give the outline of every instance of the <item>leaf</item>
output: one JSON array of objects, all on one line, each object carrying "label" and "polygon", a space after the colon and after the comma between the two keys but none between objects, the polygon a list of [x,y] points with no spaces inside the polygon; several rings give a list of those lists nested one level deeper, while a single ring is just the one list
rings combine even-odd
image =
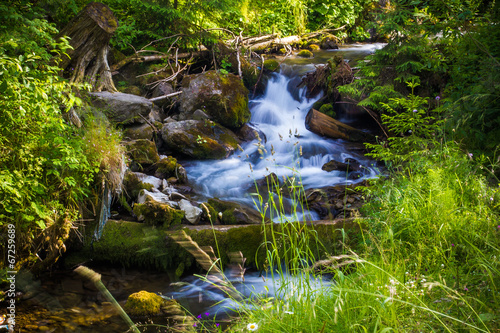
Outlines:
[{"label": "leaf", "polygon": [[37,220],[36,223],[41,229],[45,229],[46,227],[46,225],[44,221],[42,220]]}]

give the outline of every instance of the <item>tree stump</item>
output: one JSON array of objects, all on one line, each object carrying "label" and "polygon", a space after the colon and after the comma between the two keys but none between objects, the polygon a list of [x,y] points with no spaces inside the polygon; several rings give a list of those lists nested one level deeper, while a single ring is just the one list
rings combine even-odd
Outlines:
[{"label": "tree stump", "polygon": [[81,11],[77,15],[65,28],[63,28],[57,37],[61,37],[66,36],[70,37],[70,44],[73,49],[69,49],[63,57],[59,65],[70,78],[70,82],[74,83],[89,82],[95,92],[105,90],[112,92],[116,92],[111,73],[107,59],[110,39],[118,26],[118,22],[110,8],[101,3],[95,2],[91,2]]},{"label": "tree stump", "polygon": [[373,142],[374,138],[371,134],[361,131],[345,124],[314,109],[311,109],[306,116],[305,123],[306,121],[306,128],[312,132],[322,136],[324,136],[335,139],[342,139],[354,142]]}]

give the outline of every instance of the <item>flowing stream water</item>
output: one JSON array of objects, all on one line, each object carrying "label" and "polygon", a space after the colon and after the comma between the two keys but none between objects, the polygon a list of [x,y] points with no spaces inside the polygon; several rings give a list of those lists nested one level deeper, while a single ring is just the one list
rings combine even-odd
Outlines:
[{"label": "flowing stream water", "polygon": [[[191,183],[199,194],[206,197],[216,197],[220,199],[244,202],[252,205],[252,199],[247,193],[251,188],[255,192],[254,181],[262,179],[271,173],[276,174],[280,179],[298,174],[305,189],[358,182],[366,178],[374,177],[378,172],[372,167],[372,161],[351,149],[349,144],[342,140],[327,139],[306,130],[305,117],[312,106],[322,95],[306,98],[306,88],[297,88],[302,74],[315,69],[314,65],[325,62],[335,54],[339,54],[351,61],[357,61],[384,44],[370,44],[366,45],[352,45],[338,50],[317,52],[314,59],[293,58],[284,62],[281,67],[281,72],[273,74],[267,84],[264,94],[250,101],[249,106],[251,113],[251,124],[260,134],[261,141],[248,142],[242,145],[243,151],[238,151],[232,156],[224,160],[188,162],[185,166]],[[343,162],[348,158],[353,158],[363,166],[364,173],[363,177],[353,180],[348,179],[345,172],[335,171],[329,172],[322,170],[322,166],[331,160]],[[339,120],[349,123],[354,119],[347,114]],[[316,219],[315,213],[310,213],[309,218]]]},{"label": "flowing stream water", "polygon": [[[280,177],[299,173],[304,187],[309,188],[357,182],[346,178],[346,173],[328,172],[321,170],[323,164],[333,159],[342,162],[347,158],[353,158],[366,168],[363,178],[376,176],[377,172],[369,159],[352,149],[349,143],[341,140],[325,139],[307,130],[305,126],[305,116],[319,96],[307,99],[304,88],[297,88],[301,75],[314,69],[314,64],[323,64],[335,54],[340,54],[352,62],[360,60],[384,44],[349,45],[338,50],[316,52],[313,59],[293,58],[283,63],[281,72],[273,75],[270,79],[263,95],[250,101],[251,123],[261,134],[261,147],[256,140],[242,145],[243,150],[224,160],[216,161],[196,161],[185,164],[191,182],[202,196],[252,203],[247,192],[254,182],[273,172]],[[32,307],[26,317],[19,318],[33,323],[33,331],[37,331],[40,325],[51,327],[60,332],[123,332],[128,328],[114,310],[89,283],[84,282],[73,272],[55,272],[38,282],[29,277],[24,278],[27,292],[25,297],[35,299],[40,306]],[[192,276],[182,280],[182,287],[170,287],[170,274],[101,266],[94,269],[102,275],[103,282],[117,300],[123,302],[131,293],[143,290],[160,293],[178,300],[190,310],[193,315],[202,314],[204,319],[210,319],[217,313],[221,314],[238,305],[211,284]],[[280,293],[280,281],[262,278],[258,272],[246,272],[244,282],[239,278],[231,278],[231,272],[225,272],[227,277],[245,297],[263,293],[277,298],[296,297],[297,290],[293,296]],[[311,279],[307,288],[322,288],[328,282]],[[100,316],[106,325],[102,327],[91,324]],[[342,113],[341,121],[350,122],[354,119]],[[292,277],[287,283],[295,283]],[[28,310],[19,308],[20,313]],[[314,213],[308,217],[314,219]]]}]

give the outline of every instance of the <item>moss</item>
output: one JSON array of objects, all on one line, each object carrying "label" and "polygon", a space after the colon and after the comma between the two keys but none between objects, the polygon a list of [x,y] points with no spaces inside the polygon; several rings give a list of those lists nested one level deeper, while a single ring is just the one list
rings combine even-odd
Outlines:
[{"label": "moss", "polygon": [[129,142],[126,144],[127,152],[130,157],[133,161],[142,165],[150,165],[156,163],[160,160],[155,143],[152,141],[145,139],[139,139],[134,141]]},{"label": "moss", "polygon": [[171,156],[167,156],[169,157],[163,158],[155,165],[157,169],[156,168],[155,176],[159,177],[160,178],[168,179],[170,177],[176,176],[176,172],[177,170],[180,166],[175,158]]},{"label": "moss", "polygon": [[[202,205],[199,205],[203,212],[202,217],[202,219],[208,222],[215,223],[217,220],[218,216],[218,212],[207,202]],[[204,205],[206,208],[206,209],[203,207]],[[207,211],[208,208],[208,213]]]},{"label": "moss", "polygon": [[325,103],[327,104],[323,104],[319,109],[320,112],[325,114],[333,118],[337,115],[336,114],[334,111],[333,105],[329,103]]},{"label": "moss", "polygon": [[300,57],[307,58],[311,58],[313,57],[313,53],[311,51],[307,50],[302,50],[298,52],[297,56]]},{"label": "moss", "polygon": [[234,211],[233,209],[229,209],[224,211],[223,211],[221,220],[224,225],[235,225],[239,223],[234,215]]},{"label": "moss", "polygon": [[267,70],[271,71],[275,71],[279,70],[279,62],[275,59],[268,59],[264,61],[264,68]]},{"label": "moss", "polygon": [[185,265],[182,261],[178,266],[176,270],[175,269],[175,273],[176,277],[180,278],[183,274],[185,269]]},{"label": "moss", "polygon": [[139,292],[131,294],[128,298],[124,307],[125,312],[132,316],[153,316],[158,315],[161,311],[161,306],[163,302],[163,298],[156,294],[150,292],[144,291],[139,291]]},{"label": "moss", "polygon": [[308,49],[312,51],[316,51],[320,50],[320,46],[316,44],[310,44],[308,47]]},{"label": "moss", "polygon": [[131,94],[135,95],[140,96],[142,95],[142,91],[139,87],[135,86],[126,86],[128,87],[119,88],[119,91],[124,93]]},{"label": "moss", "polygon": [[287,50],[284,48],[280,48],[278,51],[278,53],[283,55],[287,53]]},{"label": "moss", "polygon": [[136,222],[118,221],[109,220],[105,226],[101,238],[91,244],[87,244],[84,252],[88,259],[94,260],[96,262],[103,262],[122,265],[125,267],[133,267],[149,269],[155,269],[159,271],[167,271],[176,268],[182,261],[188,268],[193,264],[194,260],[190,254],[175,243],[166,238],[166,231],[163,229]]},{"label": "moss", "polygon": [[135,204],[133,208],[133,212],[141,219],[147,224],[151,225],[162,226],[166,228],[171,226],[180,224],[184,216],[184,212],[180,210],[175,209],[171,207],[167,204],[159,203],[154,201],[150,201],[143,204]]},{"label": "moss", "polygon": [[129,198],[133,199],[137,198],[141,190],[145,190],[152,191],[153,187],[154,187],[152,184],[146,183],[141,182],[137,176],[137,175],[130,171],[126,171],[124,178],[123,183],[125,190],[125,192]]}]

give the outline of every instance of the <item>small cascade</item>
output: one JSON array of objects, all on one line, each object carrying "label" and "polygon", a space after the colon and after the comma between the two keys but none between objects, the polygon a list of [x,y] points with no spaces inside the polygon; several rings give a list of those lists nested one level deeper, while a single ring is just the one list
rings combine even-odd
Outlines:
[{"label": "small cascade", "polygon": [[[185,165],[191,181],[203,196],[243,202],[252,204],[252,199],[245,193],[253,187],[254,182],[264,178],[273,172],[281,179],[299,175],[305,188],[310,188],[352,183],[376,175],[376,171],[370,166],[371,162],[363,156],[349,151],[342,140],[325,139],[307,130],[305,124],[306,114],[321,95],[307,99],[305,88],[297,88],[299,74],[301,67],[285,66],[282,73],[273,75],[269,81],[264,95],[250,101],[249,106],[252,114],[251,123],[261,134],[260,141],[248,142],[242,145],[243,151],[239,151],[228,159],[217,161],[197,161]],[[343,162],[348,158],[353,158],[365,167],[365,177],[353,181],[346,178],[346,173],[338,171],[326,172],[321,169],[323,165],[331,160]]]}]

